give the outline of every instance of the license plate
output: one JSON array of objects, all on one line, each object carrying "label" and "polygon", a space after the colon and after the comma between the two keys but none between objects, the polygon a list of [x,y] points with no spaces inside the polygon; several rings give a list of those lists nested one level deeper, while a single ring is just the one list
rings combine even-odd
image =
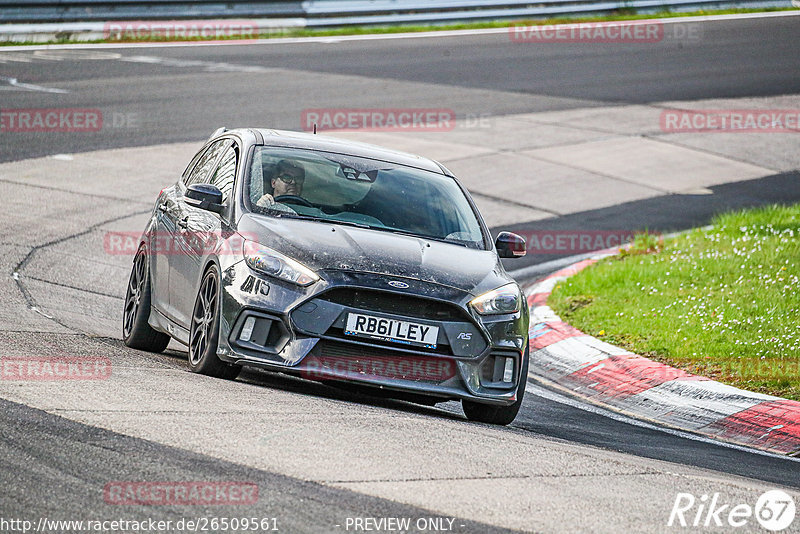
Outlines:
[{"label": "license plate", "polygon": [[345,330],[345,334],[405,344],[422,346],[435,349],[438,336],[439,327],[361,314],[348,313]]}]

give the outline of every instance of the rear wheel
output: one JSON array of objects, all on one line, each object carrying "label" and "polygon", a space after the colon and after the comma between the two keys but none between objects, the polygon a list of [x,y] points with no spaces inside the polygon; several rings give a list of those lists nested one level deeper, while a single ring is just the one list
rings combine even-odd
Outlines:
[{"label": "rear wheel", "polygon": [[217,267],[211,266],[204,276],[196,300],[191,321],[189,343],[189,364],[192,371],[197,373],[219,378],[230,379],[236,378],[241,370],[241,366],[226,363],[220,360],[217,354],[219,336],[220,314],[220,287]]},{"label": "rear wheel", "polygon": [[148,322],[151,309],[151,290],[146,249],[141,247],[134,258],[133,266],[126,292],[123,316],[123,340],[126,345],[131,348],[153,352],[162,352],[167,346],[171,338],[168,334],[157,331],[150,326]]},{"label": "rear wheel", "polygon": [[517,391],[517,400],[512,404],[508,406],[498,406],[483,404],[472,401],[462,400],[462,408],[467,418],[472,421],[480,422],[499,425],[508,425],[515,419],[521,406],[527,381],[529,358],[529,350],[526,348],[523,365],[521,370],[520,379]]}]

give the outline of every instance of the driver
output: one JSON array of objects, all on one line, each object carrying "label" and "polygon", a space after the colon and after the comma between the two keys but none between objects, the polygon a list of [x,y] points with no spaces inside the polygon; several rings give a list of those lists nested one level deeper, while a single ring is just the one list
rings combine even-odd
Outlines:
[{"label": "driver", "polygon": [[273,194],[263,194],[256,203],[260,207],[273,207],[276,203],[276,198],[286,195],[302,196],[303,185],[305,180],[305,168],[299,163],[288,159],[284,159],[278,162],[275,174],[271,181]]}]

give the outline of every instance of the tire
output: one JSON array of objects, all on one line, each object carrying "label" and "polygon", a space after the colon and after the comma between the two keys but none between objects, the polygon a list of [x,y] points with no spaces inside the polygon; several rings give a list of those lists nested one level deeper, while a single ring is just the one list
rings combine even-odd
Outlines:
[{"label": "tire", "polygon": [[192,313],[189,340],[189,366],[193,372],[218,378],[229,379],[235,379],[241,371],[241,366],[226,363],[220,360],[217,353],[220,325],[220,280],[216,266],[212,265],[207,271],[201,283]]},{"label": "tire", "polygon": [[157,331],[150,326],[148,321],[151,310],[151,290],[147,255],[145,247],[141,247],[135,256],[124,303],[122,332],[124,344],[131,348],[153,352],[162,352],[167,346],[171,338],[168,334]]},{"label": "tire", "polygon": [[523,400],[527,379],[529,363],[529,351],[527,347],[524,356],[524,361],[517,391],[517,400],[512,404],[508,406],[497,406],[479,403],[474,401],[462,400],[462,408],[467,418],[472,421],[505,426],[511,423],[516,417],[521,406]]}]

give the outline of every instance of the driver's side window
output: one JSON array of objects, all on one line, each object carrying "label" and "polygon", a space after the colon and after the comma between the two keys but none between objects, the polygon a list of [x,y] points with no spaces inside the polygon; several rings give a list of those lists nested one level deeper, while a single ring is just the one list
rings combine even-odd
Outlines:
[{"label": "driver's side window", "polygon": [[212,144],[199,159],[191,171],[187,172],[184,178],[184,183],[187,187],[194,184],[203,183],[208,183],[210,172],[215,161],[220,152],[230,141],[227,139],[223,139]]},{"label": "driver's side window", "polygon": [[226,204],[233,190],[235,179],[238,157],[238,151],[236,146],[229,146],[223,154],[217,167],[210,181],[211,184],[216,186],[223,193],[223,204]]}]

